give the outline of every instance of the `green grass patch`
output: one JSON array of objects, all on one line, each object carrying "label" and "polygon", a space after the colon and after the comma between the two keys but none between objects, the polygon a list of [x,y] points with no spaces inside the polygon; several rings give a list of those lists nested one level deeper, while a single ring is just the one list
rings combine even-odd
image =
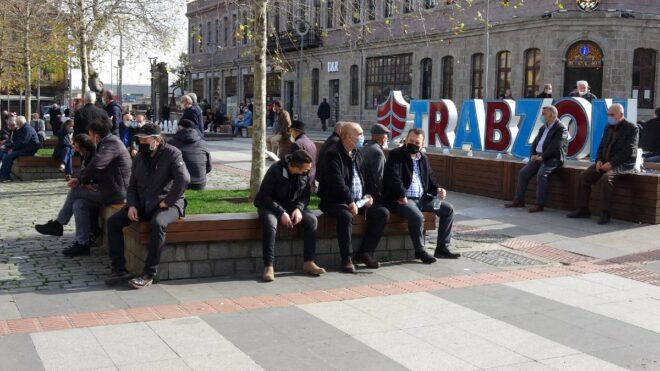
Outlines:
[{"label": "green grass patch", "polygon": [[54,148],[42,148],[37,151],[37,155],[39,156],[48,157],[52,157],[54,152]]},{"label": "green grass patch", "polygon": [[[245,198],[249,195],[249,190],[230,190],[214,189],[212,190],[187,190],[185,196],[188,202],[186,213],[190,215],[195,214],[237,213],[242,212],[257,212],[252,202],[232,202],[228,199]],[[317,196],[313,195],[310,201],[308,208],[314,210],[318,209],[319,199]]]}]

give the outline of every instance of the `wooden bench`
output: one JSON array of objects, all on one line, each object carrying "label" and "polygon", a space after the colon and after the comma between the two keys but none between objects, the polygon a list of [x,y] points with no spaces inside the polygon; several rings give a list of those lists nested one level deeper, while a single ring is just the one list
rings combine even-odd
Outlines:
[{"label": "wooden bench", "polygon": [[[59,171],[59,165],[58,161],[49,156],[26,156],[17,158],[12,165],[12,173],[21,180],[26,181],[64,178],[65,175]],[[74,172],[81,167],[81,162],[79,157],[74,157],[73,162]]]},{"label": "wooden bench", "polygon": [[[172,223],[167,227],[166,245],[163,251],[159,268],[159,279],[170,279],[233,275],[243,273],[255,273],[263,270],[261,235],[261,224],[256,213],[233,213],[231,214],[208,214],[187,216]],[[400,261],[414,258],[412,243],[408,235],[407,222],[397,214],[392,214],[376,253],[376,258],[385,261]],[[303,262],[303,245],[301,228],[297,227],[292,230],[279,227],[276,245],[276,265],[278,270],[299,270]],[[150,222],[141,222],[132,224],[124,229],[125,248],[127,267],[131,273],[137,274],[143,269],[150,237]],[[320,211],[314,211],[318,218],[317,241],[317,261],[320,265],[337,266],[341,261],[335,230],[336,226],[334,218],[323,215]],[[353,242],[354,250],[358,249],[366,227],[364,217],[358,214],[353,223]],[[430,230],[436,228],[436,219],[434,213],[424,213],[426,218],[425,229]],[[104,208],[100,218],[108,218],[122,206],[113,205]],[[107,239],[103,240],[107,249]]]},{"label": "wooden bench", "polygon": [[58,138],[54,137],[47,139],[42,142],[42,147],[45,148],[53,148],[57,146],[58,142]]}]

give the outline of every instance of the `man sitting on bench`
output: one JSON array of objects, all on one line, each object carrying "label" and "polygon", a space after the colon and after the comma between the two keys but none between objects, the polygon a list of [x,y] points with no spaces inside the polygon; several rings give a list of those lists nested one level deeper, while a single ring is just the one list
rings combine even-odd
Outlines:
[{"label": "man sitting on bench", "polygon": [[[232,125],[232,134],[234,137],[238,136],[241,132],[243,128],[247,129],[252,123],[252,113],[247,105],[243,112],[242,118],[240,117],[235,118]],[[247,137],[247,131],[246,134]]]},{"label": "man sitting on bench", "polygon": [[39,139],[37,132],[29,125],[25,124],[27,123],[25,116],[18,116],[13,118],[16,126],[15,132],[12,138],[12,142],[4,145],[3,151],[6,153],[0,159],[2,163],[0,170],[0,181],[9,181],[10,179],[11,170],[14,160],[19,157],[30,156],[34,156],[41,145]]}]

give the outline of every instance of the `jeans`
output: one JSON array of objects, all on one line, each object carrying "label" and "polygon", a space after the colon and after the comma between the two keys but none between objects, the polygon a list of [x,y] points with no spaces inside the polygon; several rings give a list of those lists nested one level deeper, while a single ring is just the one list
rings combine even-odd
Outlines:
[{"label": "jeans", "polygon": [[546,163],[530,161],[521,169],[519,173],[514,201],[524,203],[525,199],[525,195],[529,181],[535,176],[537,180],[536,203],[540,206],[544,205],[548,187],[548,181],[549,175],[555,171],[558,167],[556,161],[552,160]]},{"label": "jeans", "polygon": [[648,157],[644,159],[644,162],[651,162],[656,163],[660,162],[660,155],[653,155],[655,156]]},{"label": "jeans", "polygon": [[61,155],[61,161],[65,166],[65,174],[68,175],[72,175],[73,173],[72,165],[73,159],[74,150],[72,148],[68,147],[62,150]]},{"label": "jeans", "polygon": [[[144,221],[149,220],[151,229],[150,241],[148,247],[148,253],[144,268],[142,273],[152,276],[156,275],[162,251],[165,245],[166,229],[169,224],[176,220],[181,216],[177,208],[172,207],[165,209],[158,209],[150,216],[139,215],[140,221]],[[126,271],[125,247],[124,243],[123,228],[130,225],[132,222],[128,217],[128,207],[125,207],[108,219],[107,224],[107,229],[109,248],[109,253],[113,271]]]},{"label": "jeans", "polygon": [[2,164],[0,167],[0,179],[9,179],[11,174],[11,170],[14,160],[19,157],[26,156],[32,156],[22,151],[14,151],[6,154],[2,157]]},{"label": "jeans", "polygon": [[[366,228],[360,249],[358,250],[358,254],[366,253],[371,255],[375,251],[382,236],[385,226],[389,219],[389,210],[378,203],[374,203],[370,208],[361,208],[358,212],[365,215],[366,223]],[[326,215],[336,218],[336,232],[340,250],[341,256],[343,260],[353,255],[352,240],[352,225],[353,217],[346,204],[327,204],[321,203],[319,207]]]},{"label": "jeans", "polygon": [[408,221],[408,227],[410,235],[415,251],[419,252],[424,250],[425,243],[424,236],[424,216],[422,212],[434,211],[440,219],[438,228],[437,243],[438,248],[448,247],[451,241],[451,232],[453,224],[454,212],[453,206],[449,202],[442,201],[439,210],[433,210],[433,204],[436,198],[422,199],[417,200],[409,199],[407,203],[403,205],[397,204],[392,207],[392,211],[400,215]]},{"label": "jeans", "polygon": [[325,131],[327,130],[327,119],[325,119],[321,118],[320,120],[321,122],[322,130]]},{"label": "jeans", "polygon": [[[259,208],[258,211],[259,218],[262,224],[262,236],[263,258],[264,266],[272,266],[274,262],[274,254],[277,229],[279,219],[276,214],[269,210],[264,208]],[[318,223],[316,216],[308,210],[303,210],[301,224],[303,229],[304,253],[304,261],[314,261],[316,250],[316,234]],[[290,216],[293,209],[289,209]]]},{"label": "jeans", "polygon": [[241,133],[242,129],[242,128],[246,128],[246,137],[247,135],[247,129],[249,125],[250,124],[245,124],[240,121],[234,121],[232,125],[232,135],[235,136]]},{"label": "jeans", "polygon": [[81,244],[88,244],[92,233],[98,228],[98,224],[94,229],[93,222],[93,215],[97,216],[96,220],[98,220],[98,213],[96,212],[102,204],[102,198],[100,192],[90,190],[84,187],[77,187],[70,190],[60,211],[56,220],[60,224],[65,225],[69,223],[72,216],[75,216],[75,233],[76,241]]},{"label": "jeans", "polygon": [[585,170],[579,177],[578,194],[577,202],[581,211],[589,211],[589,203],[591,191],[591,185],[600,181],[601,199],[601,212],[605,213],[609,213],[611,202],[612,194],[614,190],[614,182],[616,175],[612,170],[604,173],[596,171],[595,164]]}]

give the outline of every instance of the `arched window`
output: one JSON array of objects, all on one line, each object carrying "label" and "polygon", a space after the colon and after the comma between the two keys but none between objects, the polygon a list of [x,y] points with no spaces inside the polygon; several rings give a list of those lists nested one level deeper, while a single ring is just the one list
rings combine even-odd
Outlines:
[{"label": "arched window", "polygon": [[359,73],[358,75],[359,70],[357,65],[352,65],[350,68],[350,105],[359,105]]},{"label": "arched window", "polygon": [[420,67],[421,69],[421,90],[420,95],[421,99],[430,99],[432,95],[432,58],[426,58],[421,61]]},{"label": "arched window", "polygon": [[586,80],[590,88],[590,92],[600,98],[602,91],[603,69],[603,63],[604,55],[602,50],[597,43],[587,40],[583,40],[575,43],[568,49],[565,59],[564,84],[564,96],[569,96],[576,88],[576,82],[580,80]]},{"label": "arched window", "polygon": [[528,49],[525,53],[525,82],[524,89],[523,93],[524,97],[535,97],[538,93],[540,89],[539,79],[540,75],[541,55],[541,51],[535,48],[533,49]]},{"label": "arched window", "polygon": [[471,63],[471,99],[483,99],[483,85],[484,63],[484,56],[482,53],[472,54]]},{"label": "arched window", "polygon": [[383,0],[383,18],[388,18],[393,16],[394,14],[394,5],[393,0]]},{"label": "arched window", "polygon": [[653,49],[645,49],[639,48],[634,51],[632,82],[632,98],[637,98],[639,108],[654,108],[655,87],[656,69],[656,58],[657,52]]},{"label": "arched window", "polygon": [[502,51],[497,54],[497,76],[496,97],[500,97],[504,96],[507,89],[510,89],[511,85],[511,52],[507,51]]},{"label": "arched window", "polygon": [[312,101],[311,105],[318,105],[319,103],[319,69],[315,67],[312,71]]},{"label": "arched window", "polygon": [[453,70],[454,58],[451,56],[445,56],[442,60],[442,99],[452,99],[453,91]]}]

